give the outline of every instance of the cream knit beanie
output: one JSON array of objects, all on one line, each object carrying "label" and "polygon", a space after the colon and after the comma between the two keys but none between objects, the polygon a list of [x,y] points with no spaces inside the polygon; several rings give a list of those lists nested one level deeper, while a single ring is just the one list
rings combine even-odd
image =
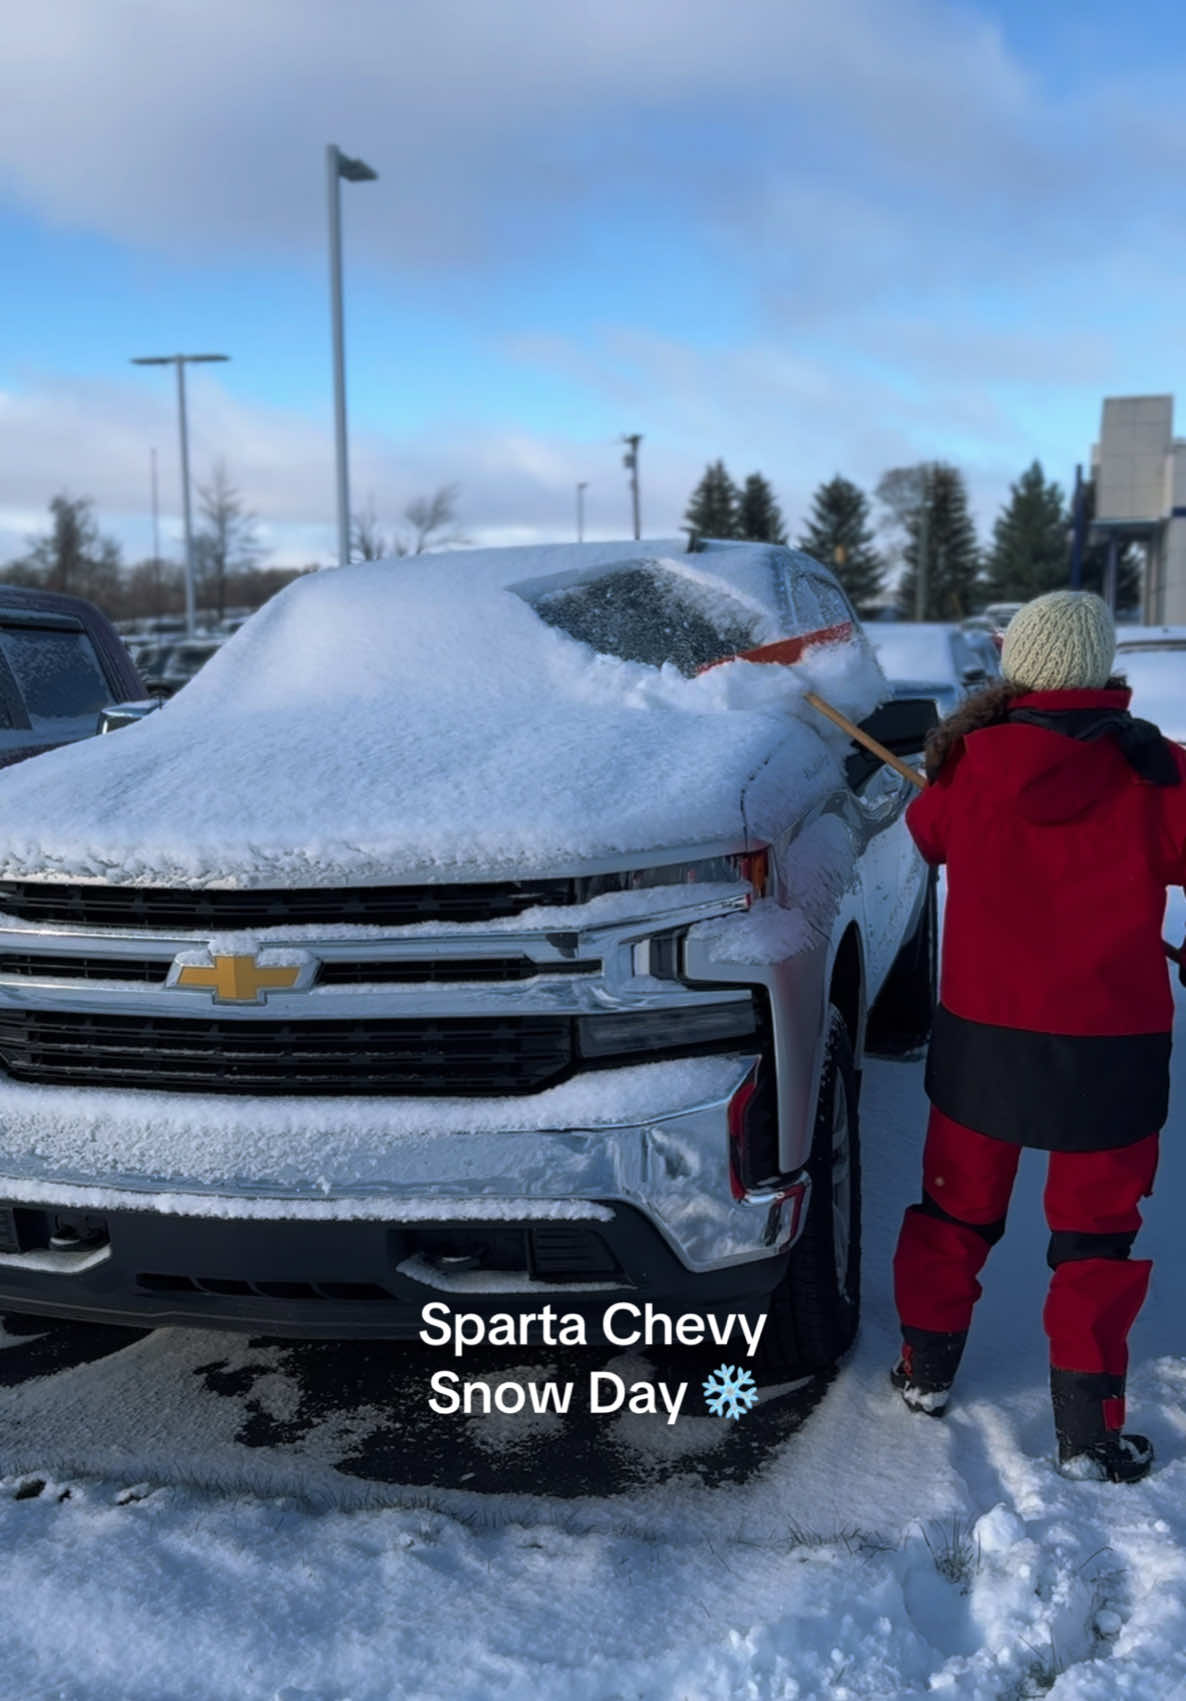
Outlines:
[{"label": "cream knit beanie", "polygon": [[1001,658],[1002,673],[1007,680],[1030,691],[1104,688],[1112,672],[1115,650],[1115,627],[1107,604],[1095,593],[1060,590],[1038,597],[1023,606],[1006,627]]}]

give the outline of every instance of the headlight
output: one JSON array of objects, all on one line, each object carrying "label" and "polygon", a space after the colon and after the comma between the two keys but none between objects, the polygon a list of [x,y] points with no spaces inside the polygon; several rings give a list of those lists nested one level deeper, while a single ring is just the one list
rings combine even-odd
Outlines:
[{"label": "headlight", "polygon": [[754,897],[765,896],[769,882],[769,850],[764,847],[758,850],[733,855],[692,860],[577,878],[575,900],[582,903],[606,893],[670,886],[716,883],[749,883]]},{"label": "headlight", "polygon": [[582,1057],[588,1059],[689,1047],[748,1038],[757,1032],[757,1017],[751,996],[725,1003],[693,1005],[678,1009],[613,1013],[578,1018],[578,1047]]}]

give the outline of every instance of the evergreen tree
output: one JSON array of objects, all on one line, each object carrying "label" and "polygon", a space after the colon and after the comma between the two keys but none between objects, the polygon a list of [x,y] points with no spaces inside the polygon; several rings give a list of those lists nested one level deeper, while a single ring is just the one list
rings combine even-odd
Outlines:
[{"label": "evergreen tree", "polygon": [[692,540],[699,538],[732,539],[739,537],[739,494],[724,465],[723,459],[709,464],[700,482],[692,494],[684,518],[684,524]]},{"label": "evergreen tree", "polygon": [[986,594],[990,601],[1026,601],[1052,590],[1068,586],[1070,568],[1069,519],[1062,491],[1056,483],[1047,483],[1040,462],[1036,459],[1011,489],[1010,498],[995,521],[993,544],[986,562]]},{"label": "evergreen tree", "polygon": [[738,534],[742,539],[777,544],[786,544],[784,521],[770,484],[760,473],[752,473],[747,478],[740,498],[738,516]]},{"label": "evergreen tree", "polygon": [[921,543],[925,535],[926,562],[924,619],[952,621],[965,617],[979,598],[977,592],[980,557],[962,472],[946,462],[928,463],[921,481],[922,502],[902,515],[907,537],[902,553],[906,569],[897,589],[903,617],[913,619]]},{"label": "evergreen tree", "polygon": [[817,488],[812,499],[812,510],[798,547],[833,570],[860,614],[865,613],[881,591],[885,565],[873,545],[874,532],[870,523],[869,502],[863,491],[849,480],[838,475]]}]

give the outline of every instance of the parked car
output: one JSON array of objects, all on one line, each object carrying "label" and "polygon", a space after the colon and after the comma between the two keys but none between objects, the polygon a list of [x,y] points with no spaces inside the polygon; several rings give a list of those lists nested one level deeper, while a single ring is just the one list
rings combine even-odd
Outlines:
[{"label": "parked car", "polygon": [[1123,627],[1118,630],[1115,668],[1126,677],[1133,692],[1131,710],[1134,715],[1155,722],[1167,737],[1186,745],[1186,626],[1157,627]]},{"label": "parked car", "polygon": [[1025,605],[1021,602],[999,602],[988,605],[984,611],[984,615],[992,622],[995,629],[1003,634],[1014,615]]},{"label": "parked car", "polygon": [[827,569],[788,548],[722,544],[688,556],[678,542],[472,552],[308,575],[278,594],[157,715],[84,751],[60,752],[0,793],[0,1308],[121,1323],[214,1325],[299,1335],[405,1337],[422,1329],[424,1304],[538,1322],[544,1304],[603,1328],[606,1307],[762,1317],[767,1375],[826,1366],[848,1347],[858,1323],[860,1254],[859,1084],[868,1051],[918,1046],[929,1030],[935,986],[936,893],[902,820],[912,788],[803,703],[803,678],[904,753],[920,749],[934,704],[894,701],[842,590]]},{"label": "parked car", "polygon": [[941,718],[950,713],[964,696],[1000,676],[999,655],[989,635],[964,629],[956,624],[921,622],[878,623],[868,634],[896,697],[931,697]]},{"label": "parked car", "polygon": [[183,638],[170,645],[156,663],[149,677],[151,686],[165,695],[171,695],[188,683],[218,650],[226,640],[226,635],[210,634],[195,634],[194,638]]},{"label": "parked car", "polygon": [[99,729],[99,714],[111,705],[146,696],[144,684],[125,645],[104,613],[90,601],[59,593],[5,585],[0,587],[0,767],[6,767],[64,744],[92,737]]}]

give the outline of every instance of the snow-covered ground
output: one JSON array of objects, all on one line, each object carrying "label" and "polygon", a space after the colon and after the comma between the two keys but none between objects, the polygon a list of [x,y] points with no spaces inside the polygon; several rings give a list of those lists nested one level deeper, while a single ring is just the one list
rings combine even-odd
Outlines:
[{"label": "snow-covered ground", "polygon": [[[1186,1697],[1186,1242],[1178,1220],[1186,1173],[1186,1047],[1180,1047],[1157,1196],[1148,1206],[1142,1250],[1157,1260],[1151,1297],[1133,1335],[1132,1422],[1152,1435],[1160,1457],[1152,1479],[1130,1488],[1066,1483],[1054,1473],[1040,1310],[1046,1277],[1038,1157],[1024,1159],[1007,1237],[994,1253],[958,1396],[944,1422],[908,1415],[885,1382],[894,1342],[887,1270],[897,1221],[915,1190],[925,1110],[919,1065],[871,1064],[865,1081],[866,1313],[859,1345],[808,1419],[740,1486],[663,1473],[631,1495],[555,1499],[498,1494],[498,1456],[525,1436],[512,1419],[471,1419],[490,1427],[491,1492],[376,1486],[279,1448],[255,1455],[234,1440],[240,1413],[228,1402],[222,1429],[191,1396],[201,1359],[245,1350],[218,1336],[149,1337],[101,1361],[0,1392],[0,1697],[144,1701],[378,1701],[378,1697],[603,1701],[715,1701],[939,1695],[1084,1701]],[[622,1445],[663,1463],[714,1420],[696,1415],[671,1428],[660,1418],[609,1418]],[[282,1418],[289,1395],[279,1374],[255,1393]],[[530,1419],[531,1440],[564,1443],[561,1419]],[[1179,896],[1166,931],[1180,940],[1185,913]],[[136,1381],[151,1350],[155,1379]]]}]

